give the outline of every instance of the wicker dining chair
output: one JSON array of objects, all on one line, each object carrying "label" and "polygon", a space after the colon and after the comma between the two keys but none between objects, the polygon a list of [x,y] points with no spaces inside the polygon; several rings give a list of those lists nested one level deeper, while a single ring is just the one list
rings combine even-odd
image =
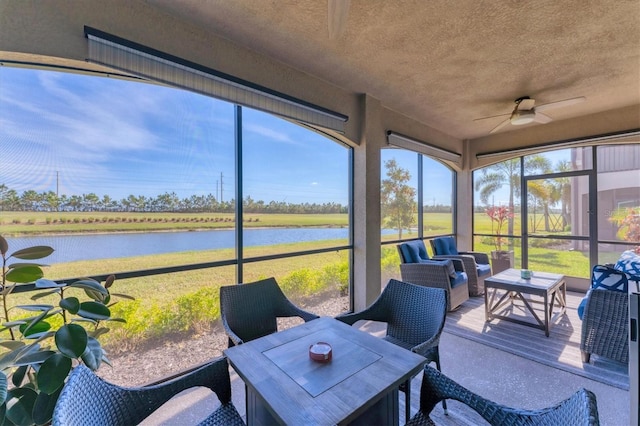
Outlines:
[{"label": "wicker dining chair", "polygon": [[298,316],[306,322],[320,317],[295,306],[284,294],[274,278],[268,278],[257,282],[224,286],[220,287],[220,308],[222,324],[229,339],[229,347],[237,345],[278,331],[277,318]]},{"label": "wicker dining chair", "polygon": [[480,396],[470,391],[431,367],[425,365],[420,394],[420,408],[417,414],[408,422],[406,426],[431,426],[436,425],[429,416],[437,403],[446,399],[453,399],[461,402],[474,410],[490,424],[496,426],[531,426],[535,425],[546,426],[594,426],[599,425],[596,396],[590,391],[583,388],[577,391],[570,397],[550,407],[536,410],[520,410],[495,403]]},{"label": "wicker dining chair", "polygon": [[184,390],[200,386],[209,388],[215,393],[221,405],[210,414],[200,425],[244,425],[242,418],[231,401],[231,389],[227,358],[221,357],[213,361],[164,383],[142,387],[123,387],[108,383],[82,364],[74,368],[60,395],[54,410],[52,421],[53,426],[75,426],[96,425],[127,426],[137,424],[146,418],[174,396]]},{"label": "wicker dining chair", "polygon": [[[428,363],[435,362],[437,368],[440,369],[439,341],[445,322],[447,310],[447,293],[444,289],[421,286],[391,279],[377,299],[370,306],[360,312],[338,315],[336,319],[350,325],[360,320],[367,320],[387,323],[385,340],[425,357]],[[399,388],[405,395],[405,412],[406,420],[410,419],[410,408],[411,378]],[[446,411],[446,402],[443,401],[443,406]]]}]

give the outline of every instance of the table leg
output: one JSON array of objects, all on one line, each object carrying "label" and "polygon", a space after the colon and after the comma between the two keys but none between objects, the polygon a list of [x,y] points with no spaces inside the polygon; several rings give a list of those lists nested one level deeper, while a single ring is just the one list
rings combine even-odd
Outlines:
[{"label": "table leg", "polygon": [[544,328],[546,337],[549,337],[550,331],[550,326],[551,312],[553,308],[554,302],[554,296],[552,296],[552,302],[550,306],[549,303],[549,296],[548,292],[544,294],[544,306],[543,304],[545,318],[544,319]]}]

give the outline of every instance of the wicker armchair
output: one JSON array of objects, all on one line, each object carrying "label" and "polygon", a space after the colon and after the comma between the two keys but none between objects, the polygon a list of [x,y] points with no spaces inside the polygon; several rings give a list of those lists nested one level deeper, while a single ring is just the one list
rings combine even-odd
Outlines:
[{"label": "wicker armchair", "polygon": [[413,240],[398,245],[397,247],[401,262],[400,269],[402,281],[429,287],[443,288],[448,292],[447,311],[455,310],[469,298],[469,284],[467,275],[462,261],[458,259],[430,260],[422,240]]},{"label": "wicker armchair", "polygon": [[445,399],[452,399],[462,402],[474,410],[490,424],[507,426],[532,425],[594,426],[599,425],[596,397],[593,393],[585,389],[581,389],[565,400],[551,407],[537,410],[519,410],[494,403],[473,393],[429,366],[425,366],[420,396],[420,410],[407,424],[408,426],[429,425],[436,425],[428,416],[438,402]]},{"label": "wicker armchair", "polygon": [[627,274],[607,265],[596,265],[592,272],[592,286],[584,300],[585,304],[582,316],[582,329],[580,346],[583,363],[589,363],[591,353],[624,363],[629,362],[629,343],[628,278]]},{"label": "wicker armchair", "polygon": [[[384,339],[392,343],[425,357],[428,363],[434,362],[440,370],[439,342],[446,318],[447,294],[443,289],[426,287],[412,284],[391,279],[378,298],[367,308],[360,312],[338,315],[336,319],[350,325],[360,320],[366,320],[383,322],[387,324],[387,333]],[[399,388],[405,393],[405,410],[406,420],[410,417],[410,379]],[[446,403],[442,403],[446,411]]]},{"label": "wicker armchair", "polygon": [[284,294],[273,277],[256,282],[236,285],[224,286],[220,288],[220,303],[222,324],[229,338],[229,347],[273,333],[277,331],[277,318],[298,316],[306,322],[320,317],[319,316],[301,309],[294,305]]},{"label": "wicker armchair", "polygon": [[127,388],[118,386],[105,381],[83,365],[75,367],[63,389],[54,410],[52,421],[54,426],[74,426],[97,425],[126,426],[138,424],[175,395],[186,389],[202,386],[209,388],[216,394],[221,404],[200,425],[245,425],[231,400],[231,387],[227,359],[222,357],[165,383],[145,387]]},{"label": "wicker armchair", "polygon": [[486,253],[467,251],[459,251],[457,250],[454,238],[450,237],[439,237],[431,239],[430,244],[434,253],[433,259],[458,259],[463,262],[469,281],[469,292],[471,296],[480,296],[484,294],[484,279],[492,274],[489,258]]}]

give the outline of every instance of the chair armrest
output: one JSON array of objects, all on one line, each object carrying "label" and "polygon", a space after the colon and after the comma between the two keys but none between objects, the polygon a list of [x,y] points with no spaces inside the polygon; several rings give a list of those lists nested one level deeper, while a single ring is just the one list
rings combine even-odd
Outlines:
[{"label": "chair armrest", "polygon": [[235,345],[239,345],[245,342],[235,333],[232,330],[228,324],[224,316],[221,316],[221,320],[223,327],[231,342]]},{"label": "chair armrest", "polygon": [[[411,348],[411,351],[420,355],[429,358],[425,355],[427,355],[429,351],[433,349],[438,347],[441,333],[442,329],[430,339]],[[444,326],[444,321],[443,324]]]},{"label": "chair armrest", "polygon": [[432,258],[437,259],[456,259],[462,262],[464,269],[460,272],[466,272],[468,276],[473,277],[473,276],[477,277],[477,269],[476,262],[474,257],[470,255],[439,255]]},{"label": "chair armrest", "polygon": [[473,256],[477,264],[489,264],[490,262],[488,254],[480,252],[464,251],[466,252],[459,252],[459,254],[464,255],[469,255]]},{"label": "chair armrest", "polygon": [[629,356],[629,343],[628,334],[629,320],[628,303],[629,297],[626,292],[598,289],[591,289],[587,300],[582,319],[580,350],[587,354],[595,354],[624,363],[628,362]]},{"label": "chair armrest", "polygon": [[345,323],[351,325],[360,320],[387,322],[388,318],[388,313],[383,307],[379,296],[371,305],[363,310],[358,312],[341,314],[335,317],[335,319]]},{"label": "chair armrest", "polygon": [[550,407],[537,410],[516,409],[495,403],[472,392],[445,376],[432,367],[426,366],[424,370],[420,399],[420,411],[426,416],[432,411],[436,404],[444,399],[454,399],[463,403],[475,411],[491,424],[523,425],[528,424],[566,424],[567,419],[572,419],[572,424],[591,425],[599,425],[596,398],[593,393],[583,388],[577,391],[570,397]]},{"label": "chair armrest", "polygon": [[442,265],[423,263],[413,263],[409,264],[400,264],[401,275],[403,281],[419,285],[425,285],[431,287],[435,287],[442,288],[448,291],[451,291],[451,283],[449,274],[446,266]]},{"label": "chair armrest", "polygon": [[300,308],[287,299],[285,299],[282,303],[278,312],[277,313],[277,317],[290,317],[297,316],[301,318],[306,322],[319,318],[319,316],[313,313],[304,310]]},{"label": "chair armrest", "polygon": [[628,316],[628,293],[602,289],[591,289],[589,293],[583,316],[583,325],[587,325],[594,323],[606,325],[610,325],[615,323],[626,325]]}]

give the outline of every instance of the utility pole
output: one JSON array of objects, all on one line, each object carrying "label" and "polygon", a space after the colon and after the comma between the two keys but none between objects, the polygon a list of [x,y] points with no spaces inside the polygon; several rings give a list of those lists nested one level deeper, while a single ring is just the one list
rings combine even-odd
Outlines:
[{"label": "utility pole", "polygon": [[56,211],[59,211],[59,171],[56,171]]},{"label": "utility pole", "polygon": [[220,202],[223,202],[223,174],[221,171],[220,176]]}]

